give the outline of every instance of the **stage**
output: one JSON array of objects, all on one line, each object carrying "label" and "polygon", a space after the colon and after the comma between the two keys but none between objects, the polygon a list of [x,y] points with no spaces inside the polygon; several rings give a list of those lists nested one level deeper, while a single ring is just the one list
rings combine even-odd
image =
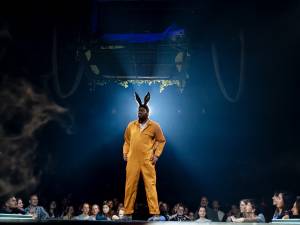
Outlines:
[{"label": "stage", "polygon": [[[137,221],[89,221],[67,220],[49,220],[39,221],[17,220],[2,220],[1,219],[0,224],[9,224],[7,223],[16,224],[18,223],[23,224],[29,224],[27,225],[34,224],[45,224],[60,225],[79,224],[77,225],[84,224],[95,224],[107,225],[111,224],[116,225],[126,224],[135,225],[156,225],[161,224],[174,225],[178,225],[179,223],[183,223],[193,225],[205,224],[216,225],[226,225],[230,224],[243,225],[250,225],[259,224],[257,223],[233,223],[219,222],[201,223],[193,221],[194,222],[189,222],[163,221],[159,222]],[[260,223],[261,225],[272,224],[291,224],[300,225],[300,221],[299,219],[297,220],[290,220],[278,221],[270,223]]]}]

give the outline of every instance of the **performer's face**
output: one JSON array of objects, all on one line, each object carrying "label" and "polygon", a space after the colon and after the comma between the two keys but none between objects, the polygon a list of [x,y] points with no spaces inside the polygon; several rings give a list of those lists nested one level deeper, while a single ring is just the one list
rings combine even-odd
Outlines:
[{"label": "performer's face", "polygon": [[143,107],[139,107],[138,112],[138,118],[144,120],[142,119],[147,119],[148,118],[148,114],[147,110]]}]

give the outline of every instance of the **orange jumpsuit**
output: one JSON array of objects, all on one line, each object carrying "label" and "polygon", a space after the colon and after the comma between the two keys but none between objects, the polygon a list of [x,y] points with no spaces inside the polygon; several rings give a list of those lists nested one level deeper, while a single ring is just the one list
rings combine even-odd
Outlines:
[{"label": "orange jumpsuit", "polygon": [[125,141],[123,148],[123,152],[124,156],[127,156],[126,177],[125,194],[124,204],[125,210],[125,214],[132,214],[134,211],[134,206],[136,198],[139,178],[141,172],[143,177],[146,193],[149,210],[150,214],[160,214],[158,203],[158,200],[156,188],[156,174],[155,167],[150,160],[154,155],[158,157],[161,155],[166,141],[159,124],[151,120],[148,121],[144,129],[141,131],[138,120],[130,122],[126,129],[124,137]]}]

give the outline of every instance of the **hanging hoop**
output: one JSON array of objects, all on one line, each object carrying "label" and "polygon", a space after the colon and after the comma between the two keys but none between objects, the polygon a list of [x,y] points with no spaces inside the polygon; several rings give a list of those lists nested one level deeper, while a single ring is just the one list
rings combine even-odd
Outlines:
[{"label": "hanging hoop", "polygon": [[57,49],[57,34],[56,29],[54,29],[53,33],[53,37],[52,56],[52,73],[54,77],[54,80],[53,80],[56,93],[57,93],[60,98],[67,98],[74,94],[78,87],[82,78],[85,68],[85,64],[83,61],[83,59],[80,60],[74,83],[73,83],[72,87],[69,92],[65,93],[62,91],[59,80],[58,68]]},{"label": "hanging hoop", "polygon": [[243,33],[241,30],[239,37],[241,46],[240,63],[240,71],[239,76],[240,76],[238,88],[237,92],[235,96],[236,97],[230,97],[226,90],[226,89],[223,82],[221,78],[220,72],[218,59],[217,52],[215,44],[212,44],[211,48],[213,61],[215,74],[217,79],[218,84],[223,95],[229,102],[234,103],[238,101],[242,92],[244,85],[244,57],[245,52],[244,50],[245,46],[245,42]]}]

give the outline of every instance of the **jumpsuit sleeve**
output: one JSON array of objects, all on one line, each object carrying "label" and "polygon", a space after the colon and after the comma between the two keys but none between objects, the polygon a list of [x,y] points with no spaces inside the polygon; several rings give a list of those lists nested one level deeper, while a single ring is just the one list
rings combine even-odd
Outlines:
[{"label": "jumpsuit sleeve", "polygon": [[164,147],[166,143],[166,140],[162,131],[162,130],[159,125],[158,125],[155,132],[155,137],[156,141],[155,146],[156,146],[154,152],[155,156],[159,157],[162,153]]},{"label": "jumpsuit sleeve", "polygon": [[129,151],[130,145],[130,126],[128,125],[125,131],[124,138],[123,153],[124,156],[128,156],[127,155]]}]

